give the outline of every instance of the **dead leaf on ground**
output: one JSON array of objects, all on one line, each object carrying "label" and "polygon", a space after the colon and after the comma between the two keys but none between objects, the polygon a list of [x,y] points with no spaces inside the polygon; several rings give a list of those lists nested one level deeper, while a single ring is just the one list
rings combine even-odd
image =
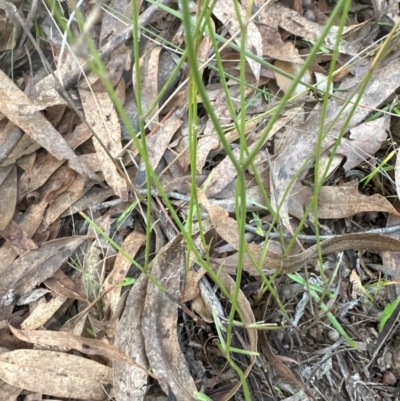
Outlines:
[{"label": "dead leaf on ground", "polygon": [[[319,249],[322,255],[327,255],[331,253],[339,252],[350,249],[359,250],[384,251],[399,252],[400,248],[400,241],[386,235],[370,233],[360,233],[358,234],[346,234],[338,236],[322,241],[318,244],[311,247],[301,253],[292,256],[282,257],[282,255],[270,250],[267,251],[264,260],[264,264],[260,267],[265,275],[273,274],[276,270],[280,270],[286,274],[296,272],[304,267],[304,264],[318,259]],[[237,253],[223,258],[210,258],[216,271],[221,269],[232,275],[236,273],[238,258]],[[243,268],[251,274],[259,276],[260,272],[254,266],[250,258],[245,253],[243,264]],[[258,257],[259,259],[263,251],[262,246],[255,246],[252,250],[253,259]]]},{"label": "dead leaf on ground", "polygon": [[67,144],[64,139],[47,120],[42,113],[38,112],[33,104],[27,96],[0,70],[0,112],[4,113],[12,122],[26,133],[30,135],[35,142],[39,144],[55,157],[60,160],[67,159],[71,168],[75,170],[82,175],[87,176],[96,181],[99,181],[99,177],[85,166]]},{"label": "dead leaf on ground", "polygon": [[3,182],[0,187],[0,231],[6,228],[10,222],[14,214],[16,206],[17,196],[17,169],[15,165],[9,172],[7,176]]},{"label": "dead leaf on ground", "polygon": [[106,180],[120,198],[125,201],[128,199],[128,194],[127,183],[120,175],[116,167],[115,162],[111,157],[117,157],[122,150],[121,137],[121,129],[118,116],[116,112],[115,107],[107,92],[90,92],[89,90],[81,89],[79,91],[86,119],[97,134],[97,138],[93,138],[93,142]]},{"label": "dead leaf on ground", "polygon": [[[123,282],[128,272],[132,262],[126,258],[122,253],[118,253],[114,265],[113,269],[108,275],[104,283],[106,288],[114,284]],[[121,247],[134,259],[139,250],[145,242],[145,236],[143,233],[136,231],[132,231],[125,239]],[[120,299],[121,291],[121,286],[117,286],[106,294],[104,299],[105,305],[105,309],[110,311],[112,317],[116,312],[117,306]]]},{"label": "dead leaf on ground", "polygon": [[112,369],[93,361],[73,355],[50,351],[31,350],[23,349],[0,354],[0,378],[10,384],[23,389],[57,397],[103,400],[106,394],[103,386],[112,383]]},{"label": "dead leaf on ground", "polygon": [[[144,336],[142,332],[142,313],[144,308],[148,281],[147,275],[142,274],[138,279],[128,295],[124,312],[121,318],[117,329],[115,341],[115,346],[135,360],[139,364],[147,368],[149,365],[145,347]],[[143,400],[145,395],[145,388],[148,378],[147,374],[142,370],[133,365],[123,361],[115,361],[114,366],[115,371],[114,376],[114,389],[119,401],[130,401],[132,398],[138,401]]]},{"label": "dead leaf on ground", "polygon": [[0,294],[4,295],[8,289],[14,288],[17,293],[22,293],[27,291],[53,275],[56,270],[69,258],[82,243],[89,238],[85,236],[74,236],[76,237],[63,238],[48,242],[44,244],[38,249],[31,250],[23,255],[10,265],[6,270],[2,272],[2,280],[0,286]]},{"label": "dead leaf on ground", "polygon": [[330,186],[326,187],[322,187],[319,198],[318,217],[322,219],[326,218],[331,219],[349,217],[361,212],[375,211],[386,212],[400,217],[400,214],[385,197],[379,194],[375,194],[371,196],[362,195],[358,190],[358,188],[350,187],[333,187]]},{"label": "dead leaf on ground", "polygon": [[21,328],[25,330],[35,330],[40,327],[44,326],[54,315],[57,311],[68,299],[59,295],[54,295],[51,299],[47,301],[44,297],[40,299],[34,303],[35,307],[31,311],[29,315],[21,324]]},{"label": "dead leaf on ground", "polygon": [[[283,150],[272,162],[271,183],[271,203],[276,211],[280,205],[279,213],[285,224],[289,225],[288,205],[291,192],[287,190],[292,184],[308,156],[313,153],[317,142],[317,133],[319,129],[321,108],[317,105],[304,123],[289,129],[286,134]],[[386,99],[400,84],[400,61],[397,59],[375,72],[361,97],[360,102],[363,106],[357,108],[348,125],[348,129],[351,129],[361,122],[368,114],[371,108],[375,108]],[[321,146],[321,151],[328,149],[335,143],[335,138],[340,132],[351,110],[351,103],[343,111]],[[325,120],[325,127],[329,127],[329,125],[337,115],[343,102],[333,99],[328,102]],[[299,178],[303,179],[312,165],[311,158]],[[351,92],[346,96],[350,99],[356,98],[356,93]]]},{"label": "dead leaf on ground", "polygon": [[177,400],[193,400],[193,394],[197,390],[180,347],[177,334],[178,305],[172,301],[170,297],[179,297],[181,277],[185,270],[184,249],[181,236],[177,236],[164,247],[157,255],[153,263],[151,275],[164,286],[170,295],[168,296],[149,280],[147,289],[146,300],[143,313],[142,333],[144,337],[146,352],[150,366],[155,374],[160,377],[159,383],[167,395],[170,387]]},{"label": "dead leaf on ground", "polygon": [[[240,25],[238,21],[238,17],[236,13],[236,8],[231,1],[221,0],[217,0],[213,5],[212,13],[226,26],[229,26],[229,31],[233,37],[235,34],[235,42],[240,46],[240,35],[236,34],[241,31]],[[248,22],[248,17],[246,11],[242,5],[238,4],[238,7],[242,23],[246,23],[247,28],[246,33],[246,50],[253,53],[261,59],[263,55],[263,41],[259,30],[253,21]],[[247,60],[257,81],[259,80],[260,76],[261,65],[257,62],[247,57]]]},{"label": "dead leaf on ground", "polygon": [[346,158],[343,168],[347,171],[357,166],[365,160],[369,161],[381,147],[383,142],[387,139],[387,133],[390,128],[390,119],[382,117],[375,120],[363,123],[351,129],[350,132],[349,138],[343,138],[337,150],[337,154],[344,155]]},{"label": "dead leaf on ground", "polygon": [[[162,123],[161,127],[157,131],[150,134],[146,137],[146,144],[148,161],[155,171],[166,150],[172,137],[181,126],[183,122],[180,116],[180,112],[176,110],[168,119]],[[143,160],[140,164],[136,179],[136,185],[140,187],[145,183],[146,177],[145,173],[146,166]]]}]

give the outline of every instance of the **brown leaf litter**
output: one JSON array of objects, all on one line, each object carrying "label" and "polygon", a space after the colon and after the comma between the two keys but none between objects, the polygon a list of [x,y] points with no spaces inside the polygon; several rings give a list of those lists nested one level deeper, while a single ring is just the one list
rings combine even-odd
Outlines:
[{"label": "brown leaf litter", "polygon": [[[397,299],[399,287],[398,259],[400,250],[398,197],[400,189],[397,149],[400,138],[398,121],[399,51],[388,33],[399,17],[397,2],[351,3],[341,41],[337,43],[339,26],[333,26],[278,117],[274,115],[314,43],[319,40],[335,4],[320,0],[234,2],[225,0],[212,1],[210,24],[196,40],[198,66],[181,59],[188,42],[172,1],[138,2],[140,38],[132,25],[132,3],[127,0],[113,0],[106,4],[63,2],[54,3],[72,31],[64,33],[47,4],[33,0],[24,2],[0,1],[0,282],[0,393],[3,400],[42,400],[51,398],[75,400],[194,400],[198,391],[215,400],[397,400],[400,372],[398,322],[400,307],[393,302],[393,312],[379,329],[386,307]],[[193,67],[199,71],[220,131],[214,124],[192,80]],[[88,39],[97,47],[104,67],[96,73]],[[201,15],[202,2],[190,4],[192,22]],[[339,49],[331,84],[327,79],[335,49]],[[132,49],[132,37],[140,43],[138,60]],[[246,199],[237,196],[238,183],[245,185]],[[245,68],[237,50],[243,39]],[[88,216],[98,228],[89,227],[83,216]],[[217,55],[211,32],[219,39]],[[236,165],[249,166],[239,175]],[[80,11],[86,23],[78,24]],[[247,210],[241,221],[241,204]],[[245,230],[245,242],[238,228]]]}]

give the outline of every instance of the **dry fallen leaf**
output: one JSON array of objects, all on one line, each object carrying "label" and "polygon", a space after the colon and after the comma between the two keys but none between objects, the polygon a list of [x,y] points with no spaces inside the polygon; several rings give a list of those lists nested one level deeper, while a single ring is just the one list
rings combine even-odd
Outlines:
[{"label": "dry fallen leaf", "polygon": [[[295,77],[297,77],[303,65],[284,61],[277,60],[275,63],[275,67]],[[277,83],[280,88],[285,94],[289,89],[292,84],[292,80],[276,72],[275,73]],[[292,96],[297,95],[307,91],[307,87],[299,82],[292,92]],[[312,84],[312,78],[310,73],[307,69],[304,74],[301,78],[301,82]]]},{"label": "dry fallen leaf", "polygon": [[350,187],[327,186],[321,188],[319,199],[318,217],[322,219],[326,218],[331,219],[349,217],[361,212],[375,211],[386,212],[399,216],[400,214],[392,205],[388,200],[381,195],[377,194],[370,196],[362,195],[358,190],[358,188]]},{"label": "dry fallen leaf", "polygon": [[[172,137],[181,126],[183,122],[180,116],[180,112],[176,110],[168,119],[162,123],[160,129],[146,136],[146,144],[148,161],[155,171],[166,150]],[[146,177],[145,171],[146,167],[144,161],[141,161],[135,183],[139,187],[145,183]]]},{"label": "dry fallen leaf", "polygon": [[79,173],[96,181],[100,180],[98,176],[87,168],[79,159],[62,137],[42,114],[35,107],[29,98],[0,70],[0,112],[4,113],[14,124],[20,128],[39,144],[55,157],[60,160],[67,159],[71,168]]},{"label": "dry fallen leaf", "polygon": [[46,351],[23,349],[0,354],[0,378],[11,385],[24,389],[56,397],[75,398],[90,400],[104,400],[106,394],[103,386],[112,383],[112,369],[93,361],[73,355],[50,351]]},{"label": "dry fallen leaf", "polygon": [[[126,258],[122,253],[118,253],[114,265],[113,269],[108,275],[104,283],[106,288],[114,284],[122,283],[124,280],[128,272],[132,262]],[[145,236],[143,233],[136,231],[132,231],[125,239],[122,245],[123,249],[134,259],[136,255],[145,242]],[[106,294],[104,298],[105,310],[109,310],[112,317],[116,312],[119,299],[120,301],[121,287],[116,285],[111,291]]]},{"label": "dry fallen leaf", "polygon": [[[144,339],[142,331],[142,314],[144,307],[148,282],[147,275],[143,274],[138,278],[127,299],[125,309],[118,326],[115,341],[115,346],[135,360],[139,364],[147,368],[149,364],[146,354]],[[146,386],[148,378],[146,372],[138,368],[123,361],[115,361],[114,366],[114,388],[118,401],[129,401],[132,399],[139,401],[144,399]]]},{"label": "dry fallen leaf", "polygon": [[11,288],[15,289],[16,293],[24,293],[53,275],[56,270],[69,258],[82,243],[88,239],[88,237],[82,236],[77,236],[73,237],[63,238],[44,243],[40,248],[31,250],[20,257],[7,268],[2,274],[2,279],[0,285],[0,292],[1,296],[5,294]]},{"label": "dry fallen leaf", "polygon": [[[299,171],[307,158],[314,151],[318,137],[317,133],[320,128],[321,108],[317,105],[310,114],[305,122],[291,128],[286,133],[285,142],[282,146],[283,151],[272,160],[271,183],[271,204],[276,211],[280,205],[279,213],[286,225],[290,225],[288,207],[291,191],[285,192],[299,176]],[[371,108],[375,108],[385,100],[400,84],[400,60],[396,59],[387,65],[376,71],[373,75],[361,97],[360,102],[363,106],[357,108],[348,125],[350,130],[366,118]],[[341,113],[334,126],[330,127],[329,134],[321,145],[321,152],[334,145],[336,136],[340,133],[351,109],[351,103]],[[344,102],[333,99],[328,102],[325,119],[325,128],[326,130],[341,110],[340,106]],[[312,165],[310,160],[300,176],[300,180],[306,175],[308,170]],[[350,99],[354,99],[357,94],[358,87],[346,96]]]},{"label": "dry fallen leaf", "polygon": [[346,160],[343,166],[343,168],[347,171],[357,166],[362,162],[366,160],[369,161],[381,147],[383,142],[387,139],[387,132],[390,128],[390,119],[382,117],[375,120],[363,123],[351,129],[350,132],[349,138],[343,138],[337,150],[337,154],[346,156]]},{"label": "dry fallen leaf", "polygon": [[193,394],[197,390],[180,347],[177,334],[178,305],[171,300],[171,296],[178,298],[180,293],[180,287],[181,277],[185,270],[184,249],[181,236],[177,236],[160,251],[153,262],[152,276],[160,282],[167,290],[170,296],[160,290],[153,282],[149,281],[147,289],[146,300],[143,313],[142,333],[144,337],[146,352],[152,371],[160,378],[159,382],[164,392],[168,395],[170,387],[176,399],[184,401],[193,399]]},{"label": "dry fallen leaf", "polygon": [[0,231],[6,228],[12,219],[14,214],[16,205],[17,197],[17,169],[15,165],[9,172],[7,176],[0,186]]},{"label": "dry fallen leaf", "polygon": [[116,195],[124,201],[128,200],[128,192],[126,180],[120,176],[114,161],[111,157],[117,157],[122,150],[121,137],[121,129],[118,116],[116,112],[115,107],[107,92],[92,92],[80,88],[79,92],[86,119],[96,133],[98,138],[93,138],[93,142],[99,159],[104,176],[109,185],[114,189]]},{"label": "dry fallen leaf", "polygon": [[[277,270],[281,270],[285,274],[292,273],[304,268],[304,264],[317,259],[320,251],[323,255],[327,255],[331,253],[339,252],[350,249],[359,250],[368,250],[381,251],[400,252],[400,241],[386,235],[370,233],[362,233],[358,234],[347,234],[333,237],[311,247],[299,254],[291,256],[285,257],[275,252],[268,250],[264,259],[263,274],[271,274]],[[221,269],[232,275],[236,274],[238,260],[237,253],[224,258],[210,258],[216,271]],[[260,272],[256,269],[246,254],[244,254],[243,268],[251,274],[259,276]],[[255,245],[252,249],[252,254],[253,258],[259,259],[263,251],[261,246]]]},{"label": "dry fallen leaf", "polygon": [[[236,34],[241,31],[241,25],[239,23],[235,5],[229,0],[217,0],[213,5],[212,13],[222,22],[224,26],[228,26],[230,34],[235,37],[235,42],[240,46],[240,35]],[[237,4],[237,8],[240,13],[241,23],[246,23],[246,50],[253,53],[261,59],[263,55],[263,47],[262,38],[258,28],[253,21],[248,22],[247,12],[241,4]],[[247,60],[257,81],[259,80],[260,76],[261,65],[257,62],[247,57]]]}]

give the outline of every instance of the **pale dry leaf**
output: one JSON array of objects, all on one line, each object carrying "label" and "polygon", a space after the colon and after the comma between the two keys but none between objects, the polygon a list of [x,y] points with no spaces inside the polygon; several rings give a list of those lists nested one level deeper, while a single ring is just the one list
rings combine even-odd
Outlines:
[{"label": "pale dry leaf", "polygon": [[[304,167],[304,162],[310,154],[313,154],[317,142],[321,116],[321,107],[316,105],[305,122],[287,130],[282,152],[272,161],[271,180],[271,203],[275,211],[279,206],[279,214],[286,225],[290,226],[288,208],[288,202],[291,197],[290,185],[299,178],[302,179],[307,173],[312,164],[312,158],[309,164]],[[357,107],[349,123],[347,128],[351,129],[361,122],[370,112],[371,108],[376,108],[395,90],[400,86],[400,60],[396,59],[380,69],[375,71],[363,93],[359,102],[364,107]],[[331,99],[328,104],[325,117],[325,129],[329,128],[329,134],[321,145],[321,152],[333,146],[345,123],[351,110],[353,103],[348,104],[345,110],[340,110],[344,100]],[[357,99],[357,87],[356,90],[348,94],[349,99]],[[303,173],[299,175],[299,171],[303,165]],[[334,127],[330,126],[335,119]],[[340,113],[339,118],[336,117]]]},{"label": "pale dry leaf", "polygon": [[395,182],[397,195],[400,200],[400,162],[399,151],[398,149],[396,157],[395,170]]},{"label": "pale dry leaf", "polygon": [[57,311],[68,299],[59,295],[55,295],[57,296],[52,297],[49,301],[38,303],[30,314],[21,324],[21,328],[25,330],[34,330],[45,325]]},{"label": "pale dry leaf", "polygon": [[7,383],[2,380],[0,380],[0,393],[2,396],[4,401],[17,401],[19,396],[23,390],[20,388]]},{"label": "pale dry leaf", "polygon": [[41,303],[45,303],[47,299],[43,299],[44,295],[51,294],[51,291],[47,289],[43,288],[36,288],[32,290],[17,298],[15,305],[19,306],[24,305],[29,305],[29,307],[30,311],[31,311],[37,307]]},{"label": "pale dry leaf", "polygon": [[[183,123],[178,111],[176,111],[165,121],[162,124],[159,130],[151,134],[146,136],[146,144],[148,161],[155,171],[166,150],[173,136]],[[146,167],[144,161],[141,161],[135,182],[137,186],[141,186],[145,183],[146,177],[145,171]]]},{"label": "pale dry leaf", "polygon": [[[113,87],[117,87],[122,78],[128,55],[129,50],[124,46],[120,49],[115,50],[110,60],[107,64],[105,68],[108,80]],[[81,88],[86,88],[90,85],[92,92],[105,92],[107,91],[100,77],[92,84],[88,84],[86,80]]]},{"label": "pale dry leaf", "polygon": [[26,172],[31,170],[32,169],[35,162],[36,161],[37,153],[32,153],[32,154],[24,156],[23,156],[17,160],[17,165]]},{"label": "pale dry leaf", "polygon": [[[124,280],[129,270],[131,263],[122,253],[118,253],[112,270],[105,280],[104,284],[106,288],[114,284],[122,283]],[[125,239],[121,247],[134,259],[137,253],[143,245],[145,241],[145,235],[138,231],[132,231]],[[109,309],[112,317],[116,313],[117,307],[121,294],[121,286],[116,286],[104,296],[104,306],[105,310]]]},{"label": "pale dry leaf", "polygon": [[53,274],[53,276],[44,281],[43,284],[52,291],[57,294],[63,296],[67,298],[80,300],[85,302],[86,300],[85,296],[76,288],[76,284],[60,269]]},{"label": "pale dry leaf", "polygon": [[17,199],[17,169],[15,165],[9,172],[7,176],[3,182],[0,187],[0,231],[5,229],[11,221],[13,217],[15,211]]},{"label": "pale dry leaf", "polygon": [[143,317],[142,330],[144,338],[146,351],[150,366],[155,374],[160,377],[159,382],[164,392],[168,394],[170,388],[177,400],[192,400],[196,387],[180,347],[177,331],[178,305],[171,300],[170,296],[179,298],[181,277],[185,270],[183,236],[177,236],[171,241],[159,252],[154,260],[151,275],[163,285],[170,295],[169,297],[157,287],[153,282],[149,281],[147,291]]},{"label": "pale dry leaf", "polygon": [[10,165],[2,167],[0,167],[0,185],[2,185],[5,180],[8,176],[10,171],[13,169],[14,165],[15,164],[10,164]]},{"label": "pale dry leaf", "polygon": [[180,300],[182,303],[190,301],[198,296],[200,292],[199,289],[199,282],[206,273],[206,269],[201,268],[197,271],[193,270],[189,270],[186,275],[185,284]]},{"label": "pale dry leaf", "polygon": [[115,164],[103,147],[104,146],[112,157],[116,157],[122,149],[121,138],[121,129],[118,116],[115,109],[114,105],[107,92],[95,92],[93,93],[88,90],[80,89],[79,92],[83,108],[87,121],[96,132],[98,138],[93,138],[93,142],[107,183],[114,189],[116,195],[124,201],[128,200],[128,191],[126,181],[120,176]]},{"label": "pale dry leaf", "polygon": [[279,31],[279,19],[276,18],[273,7],[264,7],[258,15],[259,22],[258,27],[263,38],[263,55],[271,58],[275,60],[280,60],[298,64],[302,64],[303,60],[295,46],[291,41],[284,42]]},{"label": "pale dry leaf", "polygon": [[[126,303],[125,309],[118,326],[115,339],[115,345],[121,352],[125,353],[135,360],[139,364],[147,368],[149,364],[146,354],[144,339],[142,332],[142,314],[144,307],[148,282],[148,278],[145,274],[141,274],[130,291]],[[129,401],[132,399],[139,401],[144,399],[148,377],[144,371],[135,366],[122,361],[115,361],[114,366],[114,389],[118,401]]]},{"label": "pale dry leaf", "polygon": [[[381,253],[382,259],[381,271],[391,277],[392,280],[395,281],[394,284],[396,288],[396,292],[400,291],[400,269],[398,268],[400,265],[400,253],[394,252],[385,251]],[[390,214],[386,226],[389,227],[400,224],[400,218]],[[395,232],[390,235],[397,240],[400,240],[400,232]],[[394,205],[398,207],[399,204],[397,200]]]},{"label": "pale dry leaf", "polygon": [[78,212],[94,207],[98,206],[108,198],[114,195],[114,192],[112,188],[90,188],[93,186],[86,186],[84,191],[82,192],[81,197],[66,210],[60,217],[64,217],[70,215],[72,215]]},{"label": "pale dry leaf", "polygon": [[374,8],[375,14],[375,20],[380,21],[383,16],[386,15],[390,18],[392,19],[392,21],[396,22],[399,17],[398,5],[396,1],[392,0],[387,1],[383,0],[373,0],[372,3]]},{"label": "pale dry leaf", "polygon": [[[222,22],[224,26],[229,26],[229,31],[232,36],[236,35],[237,33],[241,31],[241,24],[239,23],[234,4],[229,0],[217,0],[213,5],[212,13]],[[253,21],[248,22],[248,19],[246,15],[247,11],[239,4],[237,4],[240,14],[241,23],[246,23],[246,50],[251,53],[255,54],[257,57],[262,58],[263,54],[263,47],[262,38],[259,30]],[[261,65],[257,62],[248,57],[247,60],[257,82],[260,77]],[[240,34],[235,37],[235,41],[240,47]]]},{"label": "pale dry leaf", "polygon": [[31,350],[23,349],[0,354],[0,378],[10,384],[27,390],[39,392],[56,397],[75,398],[83,399],[104,400],[106,395],[104,391],[103,386],[112,382],[112,369],[93,361],[73,355],[50,351]]},{"label": "pale dry leaf", "polygon": [[[230,182],[232,182],[237,175],[237,171],[229,156],[227,156],[213,169],[213,174],[206,190],[206,195],[209,197],[213,197],[220,193]],[[302,109],[301,107],[293,107],[281,116],[275,124],[271,128],[263,143],[265,143],[273,137],[276,133],[290,122]],[[237,139],[238,135],[236,129],[227,134],[227,140],[230,142]],[[257,121],[246,125],[246,130],[250,131],[255,128],[258,123]],[[234,157],[239,158],[239,149],[237,148],[233,150]],[[250,153],[255,147],[256,143],[252,143],[248,148]],[[261,135],[259,131],[253,141],[258,140]],[[267,187],[263,189],[268,193]]]},{"label": "pale dry leaf", "polygon": [[[199,174],[202,174],[203,168],[206,163],[207,158],[210,152],[218,147],[220,143],[220,140],[217,133],[215,131],[214,125],[212,121],[208,119],[203,135],[199,138],[197,148],[197,160],[196,167]],[[229,124],[231,121],[231,116],[229,110],[226,106],[226,97],[225,93],[221,90],[212,105],[215,113],[222,126]]]},{"label": "pale dry leaf", "polygon": [[19,330],[9,325],[10,330],[16,337],[22,341],[43,346],[64,348],[77,350],[83,354],[92,355],[101,355],[113,361],[122,361],[131,364],[133,363],[131,358],[114,346],[104,341],[95,339],[82,337],[71,333],[42,330]]},{"label": "pale dry leaf", "polygon": [[131,19],[131,13],[132,9],[131,5],[130,0],[113,0],[109,5],[108,12],[104,13],[102,20],[101,30],[100,35],[100,45],[103,46],[107,42],[112,41],[115,36],[119,35],[121,31],[125,30],[127,28],[127,24],[125,21]]},{"label": "pale dry leaf", "polygon": [[44,115],[37,110],[29,98],[0,70],[0,111],[8,117],[14,124],[20,128],[36,142],[59,160],[68,160],[70,167],[82,175],[87,176],[95,181],[99,181],[99,177],[85,166],[67,144],[65,140],[55,129],[44,116]]},{"label": "pale dry leaf", "polygon": [[[248,300],[242,291],[240,289],[236,300],[237,306],[241,312],[241,316],[243,317],[243,323],[246,328],[248,339],[246,344],[242,344],[243,348],[254,353],[250,357],[250,362],[243,374],[247,378],[252,369],[257,357],[255,353],[257,353],[258,339],[257,329],[249,326],[256,324],[256,322],[252,308]],[[219,274],[219,278],[226,289],[232,296],[235,292],[236,283],[228,273],[221,271]],[[243,386],[239,380],[230,390],[226,392],[225,396],[221,398],[221,401],[227,401]]]},{"label": "pale dry leaf", "polygon": [[[282,3],[274,2],[268,8],[264,8],[268,14],[277,20],[279,26],[292,34],[310,41],[317,41],[320,37],[324,27],[314,22],[308,20],[305,16],[301,15],[296,11],[285,6]],[[342,38],[341,39],[339,45],[339,53],[355,56],[357,53],[361,43],[349,42]],[[323,45],[331,50],[335,49],[337,41],[337,27],[332,27],[325,39]]]},{"label": "pale dry leaf", "polygon": [[3,273],[0,285],[0,294],[2,295],[12,288],[18,293],[24,293],[53,275],[53,274],[75,251],[88,238],[83,236],[73,236],[75,237],[63,238],[47,242],[38,249],[31,250],[20,257],[10,265],[8,269]]},{"label": "pale dry leaf", "polygon": [[[150,107],[159,94],[158,81],[158,71],[160,59],[160,54],[162,50],[162,46],[155,46],[150,40],[140,61],[141,67],[141,85],[140,89],[141,93],[143,113],[145,116],[145,120],[150,129],[153,130],[159,127],[158,110],[159,108],[157,103],[150,113]],[[133,78],[132,80],[135,92],[137,89],[135,86],[135,66],[133,69]]]},{"label": "pale dry leaf", "polygon": [[[344,158],[340,154],[336,154],[332,156],[328,150],[322,153],[319,158],[319,166],[318,179],[321,180],[324,178],[324,182],[342,163]],[[292,192],[291,198],[295,198],[294,188]],[[290,206],[292,199],[289,202],[289,214],[290,212]],[[296,181],[295,186],[299,183]]]},{"label": "pale dry leaf", "polygon": [[387,139],[387,132],[390,128],[390,120],[384,117],[382,117],[375,120],[363,123],[351,129],[350,132],[349,138],[343,138],[339,146],[336,151],[337,153],[346,157],[346,161],[342,167],[347,171],[357,166],[364,161],[369,161],[381,147],[383,142]]},{"label": "pale dry leaf", "polygon": [[[295,77],[298,77],[300,71],[303,66],[300,64],[294,63],[278,60],[275,61],[275,66],[281,70]],[[276,72],[275,71],[276,80],[278,85],[283,92],[287,93],[292,84],[293,80],[286,77]],[[299,82],[292,92],[292,95],[298,95],[302,93],[307,91],[307,87]],[[301,78],[301,82],[312,84],[312,78],[310,73],[307,69],[304,74]]]},{"label": "pale dry leaf", "polygon": [[[31,169],[20,177],[18,181],[18,194],[19,198],[23,197],[42,186],[61,165],[65,163],[65,161],[56,159],[52,154],[46,154],[38,157]],[[83,124],[79,124],[72,133],[67,133],[64,138],[68,145],[73,149],[74,149],[89,139],[92,135],[89,129]]]},{"label": "pale dry leaf", "polygon": [[[23,227],[28,236],[32,236],[40,224],[43,218],[44,211],[47,206],[47,202],[43,201],[37,204],[31,205],[18,222]],[[1,276],[5,271],[6,273],[8,267],[12,262],[19,254],[13,249],[12,245],[7,242],[0,248],[0,259],[2,262],[0,265],[0,272]]]},{"label": "pale dry leaf", "polygon": [[319,199],[318,217],[323,219],[325,218],[332,219],[349,217],[361,212],[377,211],[378,212],[385,212],[400,216],[398,212],[386,198],[379,194],[375,194],[371,196],[367,196],[360,193],[357,188],[349,187],[326,186],[321,188]]},{"label": "pale dry leaf", "polygon": [[198,314],[205,322],[210,323],[214,323],[214,319],[212,313],[207,307],[202,297],[199,292],[199,295],[193,299],[191,304],[192,310]]},{"label": "pale dry leaf", "polygon": [[34,241],[30,237],[17,223],[12,220],[5,229],[0,231],[0,235],[10,244],[19,256],[20,256],[33,249],[37,249],[38,247]]},{"label": "pale dry leaf", "polygon": [[[23,156],[32,154],[42,147],[36,142],[27,134],[23,134],[22,137],[17,144],[8,155],[2,164],[3,167],[12,164],[16,163],[19,158]],[[3,140],[9,136],[10,132],[7,128],[10,127],[15,129],[15,125],[10,121],[9,124],[4,131],[0,133],[0,138]],[[2,144],[4,143],[2,140]]]}]

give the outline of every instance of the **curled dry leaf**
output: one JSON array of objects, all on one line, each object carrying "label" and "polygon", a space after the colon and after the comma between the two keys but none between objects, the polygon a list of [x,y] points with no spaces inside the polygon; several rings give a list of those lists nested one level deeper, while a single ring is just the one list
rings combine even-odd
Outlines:
[{"label": "curled dry leaf", "polygon": [[112,369],[91,360],[68,354],[50,351],[31,350],[26,349],[22,350],[17,350],[0,354],[0,378],[10,384],[23,389],[57,397],[74,398],[103,401],[106,396],[103,386],[112,382]]},{"label": "curled dry leaf", "polygon": [[[400,241],[386,235],[371,233],[361,233],[359,234],[347,234],[333,237],[309,248],[305,251],[299,254],[287,257],[283,257],[272,251],[268,251],[264,260],[263,272],[266,274],[271,273],[276,270],[281,270],[286,274],[295,272],[303,268],[305,263],[318,259],[319,249],[323,255],[327,255],[331,253],[340,252],[349,249],[400,252]],[[219,259],[215,258],[211,259],[216,269],[221,269],[235,275],[237,264],[237,255],[232,255],[228,257]],[[251,263],[248,257],[245,254],[244,261],[244,267],[250,274],[259,275],[259,273]],[[252,248],[252,254],[254,258],[259,260],[263,249],[258,245]]]},{"label": "curled dry leaf", "polygon": [[196,387],[181,350],[177,334],[178,305],[171,300],[172,297],[179,297],[181,277],[185,270],[184,249],[181,234],[167,244],[158,254],[153,263],[152,276],[164,286],[170,296],[160,290],[153,282],[149,281],[147,289],[146,300],[143,313],[142,333],[144,337],[146,352],[150,366],[156,375],[160,377],[160,384],[166,394],[171,390],[178,401],[192,400]]}]

